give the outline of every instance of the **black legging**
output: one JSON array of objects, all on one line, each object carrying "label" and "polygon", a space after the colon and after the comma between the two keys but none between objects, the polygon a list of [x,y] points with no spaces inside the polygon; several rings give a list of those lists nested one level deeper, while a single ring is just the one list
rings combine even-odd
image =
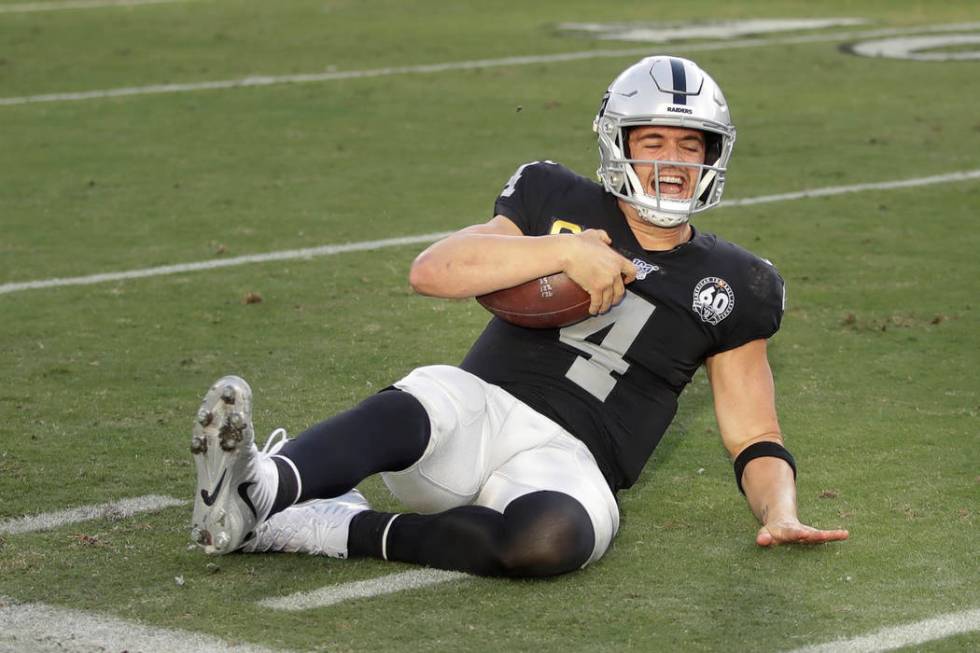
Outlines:
[{"label": "black legging", "polygon": [[[381,472],[402,470],[410,466],[422,456],[428,443],[430,432],[430,421],[425,410],[415,397],[399,390],[391,388],[369,397],[356,406],[315,425],[284,445],[278,454],[287,457],[294,463],[302,480],[302,491],[297,501],[336,497],[348,491],[370,475]],[[280,478],[292,482],[292,472],[286,474],[280,473]],[[294,488],[285,505],[291,504],[296,496]],[[286,507],[277,505],[273,512]]]},{"label": "black legging", "polygon": [[[539,491],[519,497],[511,502],[502,513],[482,506],[465,506],[434,514],[401,514],[391,524],[386,547],[388,559],[488,576],[529,577],[554,575],[573,571],[583,566],[592,554],[595,542],[594,528],[587,512],[577,500],[561,492]],[[392,514],[367,511],[356,516],[352,522],[349,540],[350,554],[380,557],[380,537]]]}]

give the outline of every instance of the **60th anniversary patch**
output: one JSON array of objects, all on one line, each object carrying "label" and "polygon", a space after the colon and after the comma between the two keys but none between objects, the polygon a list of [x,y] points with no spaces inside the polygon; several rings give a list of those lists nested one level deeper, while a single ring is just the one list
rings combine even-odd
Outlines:
[{"label": "60th anniversary patch", "polygon": [[735,298],[734,293],[729,284],[719,277],[707,277],[698,282],[693,292],[693,303],[692,308],[704,322],[717,325],[731,313],[735,305]]}]

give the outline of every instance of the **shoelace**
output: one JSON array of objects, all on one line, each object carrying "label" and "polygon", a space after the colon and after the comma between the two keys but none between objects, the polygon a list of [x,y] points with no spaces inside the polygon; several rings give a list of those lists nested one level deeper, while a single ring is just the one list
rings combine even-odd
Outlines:
[{"label": "shoelace", "polygon": [[281,427],[274,430],[269,436],[262,449],[262,453],[269,455],[275,455],[289,440],[286,429]]}]

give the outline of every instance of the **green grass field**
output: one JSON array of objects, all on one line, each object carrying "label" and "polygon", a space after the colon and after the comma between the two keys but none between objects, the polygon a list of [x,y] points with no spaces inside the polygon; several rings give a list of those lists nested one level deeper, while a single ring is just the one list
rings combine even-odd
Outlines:
[{"label": "green grass field", "polygon": [[[799,464],[800,515],[815,526],[850,528],[850,541],[816,548],[757,549],[755,521],[739,494],[718,436],[704,373],[684,392],[680,414],[637,485],[620,496],[624,524],[606,558],[580,573],[548,581],[467,580],[290,614],[261,608],[260,599],[409,570],[405,565],[281,555],[208,557],[188,547],[189,506],[0,537],[0,602],[42,602],[269,648],[297,650],[557,651],[790,650],[980,606],[978,506],[980,502],[980,230],[980,180],[721,208],[695,222],[774,261],[788,283],[787,314],[770,348],[783,430]],[[598,162],[590,123],[604,87],[635,54],[557,62],[102,99],[0,104],[0,285],[451,230],[489,217],[495,196],[519,163],[547,157],[589,175]],[[855,57],[838,49],[848,39],[774,43],[700,51],[669,45],[600,41],[558,29],[558,23],[859,16],[869,24],[819,33],[980,21],[975,2],[902,0],[803,2],[461,2],[200,0],[173,4],[0,14],[0,98],[142,86],[628,48],[689,55],[714,75],[728,96],[739,133],[725,198],[731,199],[980,169],[980,61],[922,62]],[[87,285],[0,293],[0,520],[151,494],[190,499],[195,484],[188,432],[202,394],[216,377],[236,372],[253,384],[258,432],[284,426],[293,433],[383,387],[419,364],[459,361],[488,318],[476,303],[414,297],[406,280],[409,263],[423,244]],[[980,630],[923,644],[926,651],[977,650]],[[377,507],[398,509],[375,478],[361,487]],[[0,629],[0,651],[33,649]]]}]

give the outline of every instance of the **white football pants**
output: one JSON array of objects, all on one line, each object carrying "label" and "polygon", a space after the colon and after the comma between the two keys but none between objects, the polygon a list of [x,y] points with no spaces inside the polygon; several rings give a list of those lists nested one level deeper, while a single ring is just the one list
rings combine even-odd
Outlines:
[{"label": "white football pants", "polygon": [[503,512],[509,503],[520,496],[539,491],[561,492],[578,500],[590,515],[595,533],[595,548],[587,564],[600,558],[608,548],[619,527],[619,515],[617,503],[591,453],[585,445],[553,421],[535,411],[496,385],[490,384],[457,367],[440,365],[418,368],[393,385],[418,399],[428,413],[431,424],[430,440],[420,460],[403,471],[382,473],[384,481],[393,494],[413,511],[431,513],[467,505],[479,505]]}]

